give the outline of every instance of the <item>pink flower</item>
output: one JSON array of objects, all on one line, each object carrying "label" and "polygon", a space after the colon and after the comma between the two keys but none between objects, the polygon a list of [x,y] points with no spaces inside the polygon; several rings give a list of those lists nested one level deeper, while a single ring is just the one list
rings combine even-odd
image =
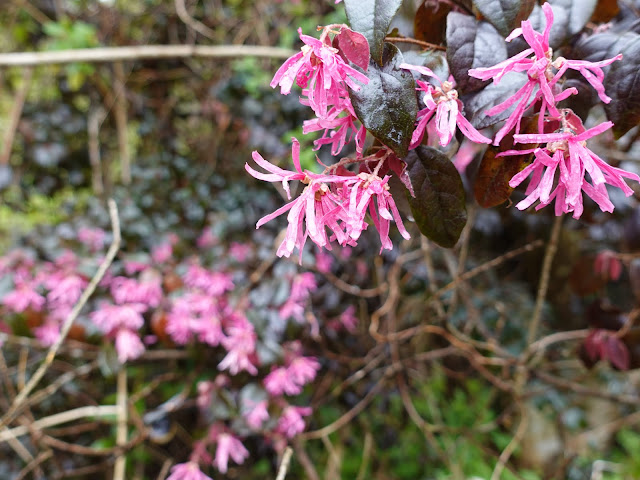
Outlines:
[{"label": "pink flower", "polygon": [[392,249],[393,245],[389,237],[390,223],[393,219],[402,237],[409,240],[410,236],[405,228],[394,200],[390,193],[388,183],[390,176],[381,177],[363,172],[346,181],[344,193],[346,198],[348,192],[347,209],[348,213],[347,232],[352,240],[357,240],[363,230],[367,228],[365,217],[368,209],[375,226],[379,233],[381,244],[381,249]]},{"label": "pink flower", "polygon": [[[620,188],[628,197],[634,192],[624,181],[622,177],[640,181],[638,175],[611,166],[586,147],[586,140],[606,131],[614,125],[609,121],[587,130],[584,129],[578,117],[572,114],[563,116],[566,125],[563,133],[537,134],[514,134],[514,142],[519,143],[547,143],[547,147],[521,151],[513,150],[505,152],[501,155],[521,154],[525,152],[534,152],[535,156],[534,162],[512,178],[509,185],[515,188],[533,172],[533,176],[526,190],[527,197],[515,206],[522,210],[528,208],[537,200],[541,202],[535,209],[540,209],[555,200],[555,215],[572,212],[575,219],[579,218],[583,211],[582,191],[596,202],[602,211],[611,212],[614,208],[609,198],[605,184]],[[559,174],[555,190],[553,188],[557,170]],[[591,183],[584,177],[588,172]]]},{"label": "pink flower", "polygon": [[221,343],[228,352],[228,353],[218,365],[218,370],[228,370],[232,375],[236,375],[240,371],[244,370],[253,375],[258,374],[257,369],[253,362],[256,357],[255,352],[256,342],[257,338],[252,324],[243,316],[239,314],[235,314],[231,316],[231,323],[226,329],[227,337],[223,338]]},{"label": "pink flower", "polygon": [[170,476],[165,480],[213,480],[203,473],[196,462],[191,461],[189,462],[175,465],[172,467]]},{"label": "pink flower", "polygon": [[250,408],[244,415],[246,421],[248,426],[254,430],[257,430],[261,428],[263,423],[269,419],[269,414],[267,408],[268,402],[266,400],[255,403]]},{"label": "pink flower", "polygon": [[322,250],[316,251],[315,260],[315,265],[319,272],[324,273],[330,272],[333,262],[333,257],[328,253]]},{"label": "pink flower", "polygon": [[6,294],[2,299],[2,303],[11,310],[16,313],[20,313],[29,308],[35,311],[41,311],[45,303],[45,298],[36,291],[35,286],[32,282],[23,282],[16,284],[16,289]]},{"label": "pink flower", "polygon": [[88,282],[80,276],[72,273],[61,280],[50,286],[51,289],[47,295],[47,301],[54,305],[64,305],[68,306],[73,305],[77,302]]},{"label": "pink flower", "polygon": [[403,63],[400,68],[417,71],[423,75],[433,78],[439,82],[441,87],[436,87],[426,82],[419,80],[417,82],[418,86],[417,90],[425,93],[423,100],[426,107],[418,112],[418,122],[412,136],[410,148],[414,148],[421,144],[428,123],[435,113],[436,130],[441,146],[447,146],[453,138],[457,126],[467,138],[477,143],[491,143],[491,140],[485,137],[476,130],[462,114],[463,104],[458,98],[458,92],[454,88],[454,82],[452,76],[449,81],[442,82],[429,68]]},{"label": "pink flower", "polygon": [[569,60],[559,57],[553,62],[553,52],[549,45],[549,35],[553,21],[553,13],[550,3],[544,3],[542,8],[546,18],[546,26],[543,33],[534,31],[530,21],[523,21],[520,28],[515,29],[505,40],[509,41],[522,35],[530,47],[493,67],[470,69],[468,75],[483,80],[493,79],[494,83],[498,83],[503,76],[510,72],[527,72],[528,81],[516,94],[487,111],[487,115],[495,115],[504,111],[517,103],[516,107],[496,136],[493,145],[498,145],[503,137],[515,127],[518,134],[523,113],[537,101],[541,100],[539,130],[541,134],[545,114],[547,110],[555,119],[561,116],[555,104],[578,91],[574,88],[563,90],[558,81],[567,69],[574,69],[579,71],[595,89],[603,102],[609,103],[610,98],[605,95],[602,83],[604,76],[601,68],[623,57],[621,55],[599,62]]},{"label": "pink flower", "polygon": [[302,386],[295,381],[290,374],[289,370],[285,367],[278,367],[272,369],[270,373],[264,378],[263,382],[267,391],[273,396],[279,396],[284,394],[291,395],[296,395],[302,392]]},{"label": "pink flower", "polygon": [[192,264],[188,269],[183,278],[185,285],[190,287],[199,289],[213,297],[217,297],[229,291],[233,290],[234,285],[230,274],[211,271],[197,264]]},{"label": "pink flower", "polygon": [[232,258],[238,262],[242,263],[248,260],[252,253],[253,249],[251,245],[237,242],[232,242],[229,247],[229,254]]},{"label": "pink flower", "polygon": [[213,464],[221,473],[226,473],[228,468],[228,462],[230,457],[236,464],[242,464],[245,459],[249,457],[249,452],[237,438],[227,433],[220,433],[217,437],[217,447],[215,457]]},{"label": "pink flower", "polygon": [[54,321],[48,320],[34,330],[34,334],[36,338],[40,343],[43,347],[48,347],[54,344],[58,339],[60,335],[60,327],[59,323]]},{"label": "pink flower", "polygon": [[288,438],[292,438],[305,429],[305,423],[302,417],[307,416],[311,414],[311,407],[303,407],[287,406],[283,411],[277,425],[276,430]]},{"label": "pink flower", "polygon": [[152,307],[157,307],[163,298],[163,294],[160,275],[147,269],[150,273],[141,281],[125,277],[117,277],[113,278],[110,284],[111,293],[117,304],[134,303],[144,304]]},{"label": "pink flower", "polygon": [[359,82],[366,85],[369,81],[366,76],[346,63],[339,54],[338,50],[332,47],[329,35],[330,28],[326,27],[320,40],[303,34],[300,28],[298,31],[299,35],[304,44],[301,51],[288,59],[277,71],[270,85],[273,89],[279,84],[282,94],[288,95],[294,82],[306,90],[309,105],[314,111],[318,117],[326,117],[328,106],[340,103],[340,98],[345,96],[346,86],[357,92],[360,88]]},{"label": "pink flower", "polygon": [[144,353],[145,349],[144,345],[141,340],[139,334],[127,328],[121,328],[116,332],[115,346],[119,361],[124,364],[126,361],[136,359]]},{"label": "pink flower", "polygon": [[91,228],[83,227],[78,230],[78,240],[89,248],[92,252],[96,252],[102,249],[104,245],[106,234],[104,230],[97,228]]},{"label": "pink flower", "polygon": [[290,360],[287,369],[289,375],[293,381],[302,386],[314,380],[318,371],[320,368],[320,363],[313,357],[296,356]]},{"label": "pink flower", "polygon": [[224,337],[221,324],[221,312],[213,297],[203,293],[191,292],[175,299],[167,318],[167,325],[166,330],[174,342],[183,345],[190,341],[194,336],[198,336],[201,341],[216,347]]},{"label": "pink flower", "polygon": [[141,314],[148,308],[144,305],[140,304],[110,305],[104,302],[100,304],[99,309],[89,314],[90,319],[103,333],[108,333],[119,328],[126,328],[134,330],[140,329],[144,325],[144,320]]}]

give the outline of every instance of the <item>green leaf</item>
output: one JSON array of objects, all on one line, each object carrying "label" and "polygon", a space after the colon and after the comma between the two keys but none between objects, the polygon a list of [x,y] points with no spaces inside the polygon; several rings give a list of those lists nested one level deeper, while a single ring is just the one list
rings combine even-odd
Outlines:
[{"label": "green leaf", "polygon": [[535,0],[473,0],[473,4],[482,15],[504,36],[508,36],[513,29],[520,26],[521,21],[526,20],[534,8]]},{"label": "green leaf", "polygon": [[417,102],[415,92],[415,83],[411,72],[397,68],[404,61],[401,52],[392,44],[386,43],[381,66],[371,59],[367,75],[370,83],[361,87],[360,91],[349,91],[356,115],[368,131],[372,133],[376,138],[389,147],[401,158],[407,155],[417,113]]},{"label": "green leaf", "polygon": [[392,20],[402,3],[402,0],[345,0],[344,3],[349,24],[352,29],[361,33],[367,38],[372,56],[379,65],[383,65],[383,56],[385,51],[384,44],[384,40]]},{"label": "green leaf", "polygon": [[415,220],[422,234],[431,240],[444,247],[450,248],[455,245],[467,221],[464,187],[460,175],[448,157],[437,149],[430,147],[420,146],[408,154],[405,160],[416,197],[408,199]]}]

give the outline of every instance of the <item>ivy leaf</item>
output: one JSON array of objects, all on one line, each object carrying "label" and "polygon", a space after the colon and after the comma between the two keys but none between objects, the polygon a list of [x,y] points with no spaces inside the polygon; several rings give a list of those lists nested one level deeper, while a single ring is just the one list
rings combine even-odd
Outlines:
[{"label": "ivy leaf", "polygon": [[417,102],[415,92],[415,82],[412,75],[409,71],[397,67],[404,62],[402,54],[395,45],[385,43],[381,66],[371,59],[367,74],[369,81],[368,85],[363,85],[358,92],[351,90],[350,94],[355,113],[367,130],[373,134],[376,138],[389,147],[401,158],[406,156],[411,139],[417,114]]},{"label": "ivy leaf", "polygon": [[526,20],[529,16],[534,8],[535,0],[473,0],[473,4],[478,11],[505,37],[509,35],[513,29],[520,26],[521,21]]},{"label": "ivy leaf", "polygon": [[415,199],[407,194],[413,216],[422,234],[439,245],[450,248],[455,245],[467,221],[464,189],[461,177],[450,159],[443,153],[432,147],[420,146],[410,152],[405,159],[408,166],[408,172],[415,194]]},{"label": "ivy leaf", "polygon": [[357,31],[363,34],[368,41],[372,57],[381,66],[383,62],[384,46],[384,40],[390,25],[391,21],[402,4],[402,0],[344,0],[345,8],[349,24],[353,30]]},{"label": "ivy leaf", "polygon": [[486,22],[479,22],[473,17],[455,12],[451,12],[447,18],[447,59],[452,73],[456,81],[458,91],[467,92],[478,90],[488,83],[469,76],[468,70],[474,68],[490,67],[507,59],[507,51],[504,40],[492,25]]},{"label": "ivy leaf", "polygon": [[527,79],[526,74],[512,72],[504,76],[498,84],[492,83],[478,92],[466,95],[461,98],[465,108],[466,117],[475,128],[479,130],[495,124],[506,119],[516,107],[516,104],[505,111],[493,116],[488,116],[485,112],[494,106],[500,104],[506,99],[513,95],[526,83]]},{"label": "ivy leaf", "polygon": [[621,52],[623,56],[622,60],[614,63],[610,66],[603,83],[607,93],[612,99],[609,104],[605,104],[605,110],[609,119],[615,124],[613,128],[614,133],[618,138],[640,123],[640,36],[636,35],[634,40],[630,41]]}]

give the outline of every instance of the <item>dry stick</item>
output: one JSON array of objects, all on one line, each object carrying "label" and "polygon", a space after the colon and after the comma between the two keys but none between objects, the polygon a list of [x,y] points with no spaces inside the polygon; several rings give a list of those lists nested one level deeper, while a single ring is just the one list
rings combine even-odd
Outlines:
[{"label": "dry stick", "polygon": [[28,474],[35,470],[40,468],[40,465],[53,456],[53,450],[50,449],[41,453],[26,466],[14,480],[21,480],[26,479]]},{"label": "dry stick", "polygon": [[188,12],[186,8],[184,0],[175,0],[175,6],[176,12],[178,16],[187,26],[211,40],[215,40],[215,32],[210,28],[205,25],[192,17]]},{"label": "dry stick", "polygon": [[99,266],[98,270],[74,307],[64,322],[61,328],[60,334],[57,340],[50,348],[44,361],[36,371],[25,387],[17,396],[9,409],[0,421],[0,426],[6,425],[10,421],[45,374],[53,361],[56,355],[69,332],[73,323],[101,280],[114,259],[119,249],[121,240],[120,229],[117,207],[114,199],[109,199],[108,204],[113,234],[113,240],[103,262]]},{"label": "dry stick", "polygon": [[[123,364],[117,374],[117,398],[116,402],[117,412],[117,421],[116,446],[124,446],[127,442],[127,399],[128,395],[127,390],[127,372],[126,368]],[[116,459],[114,469],[113,480],[125,480],[126,455],[123,449]]]},{"label": "dry stick", "polygon": [[528,415],[524,407],[520,403],[521,418],[517,429],[513,437],[509,443],[501,453],[498,459],[498,461],[492,473],[490,480],[499,480],[506,465],[509,459],[522,440],[526,432],[529,421]]},{"label": "dry stick", "polygon": [[92,176],[92,188],[95,194],[100,197],[104,192],[104,185],[103,181],[99,137],[100,126],[106,116],[106,112],[101,106],[89,111],[87,123],[89,161],[91,166]]},{"label": "dry stick", "polygon": [[4,147],[0,156],[0,165],[7,165],[10,160],[15,134],[17,130],[26,98],[31,84],[33,72],[33,68],[27,68],[23,74],[23,82],[15,98],[10,116],[10,121],[8,126],[5,131],[3,142]]},{"label": "dry stick", "polygon": [[101,406],[89,406],[81,407],[43,418],[32,423],[32,425],[15,427],[9,430],[0,432],[0,443],[29,433],[35,430],[41,430],[53,426],[73,421],[78,419],[90,417],[100,417],[113,416],[118,414],[118,407],[115,405],[105,405]]},{"label": "dry stick", "polygon": [[551,272],[552,263],[556,253],[562,224],[563,216],[557,216],[554,221],[551,234],[550,240],[545,253],[534,311],[531,322],[529,326],[527,338],[527,345],[531,345],[535,341],[541,317],[542,309],[548,289]]},{"label": "dry stick", "polygon": [[31,66],[55,64],[105,62],[148,59],[183,58],[223,58],[254,57],[286,59],[296,53],[292,50],[276,47],[245,45],[230,45],[212,46],[190,45],[143,45],[139,46],[109,47],[52,51],[44,52],[25,52],[0,54],[0,67],[15,66]]},{"label": "dry stick", "polygon": [[125,75],[122,62],[115,62],[113,67],[115,78],[115,102],[114,111],[117,134],[121,175],[121,180],[124,185],[129,185],[131,182],[131,162],[129,148],[127,125],[127,103],[125,87]]},{"label": "dry stick", "polygon": [[284,480],[289,467],[293,451],[291,447],[287,446],[284,452],[283,456],[277,475],[276,480]]}]

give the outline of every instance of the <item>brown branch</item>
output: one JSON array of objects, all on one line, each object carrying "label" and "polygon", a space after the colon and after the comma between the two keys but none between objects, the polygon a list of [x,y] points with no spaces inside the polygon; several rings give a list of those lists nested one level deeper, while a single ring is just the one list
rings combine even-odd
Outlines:
[{"label": "brown branch", "polygon": [[178,16],[187,26],[211,40],[215,40],[215,33],[213,30],[191,16],[186,9],[185,0],[175,0],[175,6],[176,12]]},{"label": "brown branch", "polygon": [[0,165],[6,165],[9,163],[13,146],[16,131],[17,131],[26,98],[32,82],[33,70],[32,68],[26,68],[23,73],[23,79],[22,84],[15,97],[12,110],[9,118],[10,120],[5,132],[3,140],[3,149],[0,155]]},{"label": "brown branch", "polygon": [[385,41],[392,43],[404,43],[417,45],[422,47],[425,49],[430,49],[435,50],[446,51],[446,47],[438,45],[412,38],[408,37],[396,37],[386,36]]}]

